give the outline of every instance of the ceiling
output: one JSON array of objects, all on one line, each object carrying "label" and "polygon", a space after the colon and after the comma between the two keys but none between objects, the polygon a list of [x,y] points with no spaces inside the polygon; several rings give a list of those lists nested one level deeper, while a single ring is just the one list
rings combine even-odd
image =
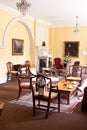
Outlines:
[{"label": "ceiling", "polygon": [[[78,22],[79,26],[86,26],[87,24],[87,0],[28,0],[31,4],[31,8],[29,8],[28,13],[29,15],[34,17],[37,18],[41,19],[55,26],[75,26],[76,22],[76,16],[78,16]],[[17,10],[16,5],[17,1],[21,1],[19,0],[0,0],[0,4],[3,4]]]}]

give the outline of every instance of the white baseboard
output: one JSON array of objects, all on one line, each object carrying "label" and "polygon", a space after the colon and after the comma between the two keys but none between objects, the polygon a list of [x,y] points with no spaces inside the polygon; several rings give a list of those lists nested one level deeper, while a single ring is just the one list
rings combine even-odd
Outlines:
[{"label": "white baseboard", "polygon": [[0,78],[0,84],[8,82],[7,81],[7,77],[3,77],[5,78]]}]

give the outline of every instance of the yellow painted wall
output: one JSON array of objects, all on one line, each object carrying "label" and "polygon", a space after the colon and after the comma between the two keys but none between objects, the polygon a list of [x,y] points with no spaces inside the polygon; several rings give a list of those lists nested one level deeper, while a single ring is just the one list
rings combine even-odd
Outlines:
[{"label": "yellow painted wall", "polygon": [[[27,32],[25,27],[23,26],[24,25],[18,22],[17,22],[13,24],[10,28],[7,34],[6,39],[6,44],[7,42],[6,46],[6,50],[10,50],[11,51],[6,51],[6,54],[10,56],[9,57],[6,62],[8,61],[12,61],[14,64],[18,64],[16,63],[21,64],[19,63],[23,64],[24,64],[25,59],[28,60],[26,59],[30,59],[30,55],[29,51],[30,45],[30,40]],[[12,38],[16,39],[20,39],[24,40],[23,55],[16,55],[18,56],[12,55]]]},{"label": "yellow painted wall", "polygon": [[[87,51],[87,27],[79,27],[80,33],[77,35],[73,33],[74,28],[70,27],[59,28],[57,27],[54,28],[50,27],[49,26],[47,23],[36,19],[31,19],[30,17],[26,17],[23,19],[27,22],[30,29],[30,32],[31,30],[34,37],[34,44],[29,42],[31,41],[27,30],[25,26],[20,22],[16,22],[11,25],[8,30],[6,36],[5,43],[5,47],[3,48],[1,48],[3,41],[3,36],[6,28],[8,24],[13,18],[18,17],[13,13],[5,10],[1,10],[0,8],[0,60],[0,81],[4,79],[6,76],[7,69],[6,66],[6,62],[11,61],[15,64],[22,64],[26,61],[24,60],[30,59],[31,63],[31,67],[35,67],[36,63],[36,50],[37,46],[41,45],[42,41],[46,41],[47,44],[49,48],[49,52],[52,56],[52,58],[56,57],[60,57],[62,60],[63,63],[64,55],[64,41],[80,41],[79,48],[79,57],[77,58],[70,57],[74,63],[75,60],[80,60],[80,61],[82,65],[87,64],[87,56],[83,56],[82,53],[83,51]],[[24,39],[24,54],[19,56],[13,56],[12,53],[12,38]],[[33,48],[31,50],[31,44],[33,44]]]},{"label": "yellow painted wall", "polygon": [[[18,15],[16,16],[17,15],[11,12],[8,11],[10,10],[4,10],[0,9],[0,60],[1,58],[0,63],[0,83],[5,82],[6,80],[6,73],[7,71],[6,62],[11,61],[14,63],[12,64],[24,64],[25,60],[30,60],[31,64],[31,67],[35,67],[36,61],[35,57],[36,53],[36,45],[37,45],[36,41],[39,41],[40,44],[41,40],[43,41],[43,39],[46,41],[50,40],[49,39],[48,37],[49,33],[48,34],[49,29],[47,24],[46,26],[46,23],[38,21],[35,19],[33,19],[27,16],[28,17],[23,18],[23,19],[28,26],[30,31],[31,32],[34,39],[33,38],[34,42],[34,44],[33,42],[29,36],[28,30],[27,29],[24,24],[21,24],[23,23],[17,21],[10,24],[9,28],[7,28],[9,24],[9,22],[17,17],[18,17]],[[24,46],[23,55],[17,55],[19,56],[12,55],[12,38],[17,39],[23,39],[24,41]],[[39,40],[37,36],[39,35],[37,31],[37,30],[39,26],[41,31],[42,30],[40,33],[40,34],[42,37],[42,39]],[[4,33],[6,34],[5,37],[5,42],[3,47],[3,39]],[[31,48],[31,44],[33,44],[33,46],[32,46],[33,48]],[[47,30],[47,33],[44,32],[46,32]],[[40,23],[40,27],[39,25]]]},{"label": "yellow painted wall", "polygon": [[71,57],[72,62],[77,61],[75,60],[80,60],[80,61],[82,65],[87,64],[87,56],[83,56],[82,53],[83,51],[87,51],[87,27],[79,27],[80,32],[78,33],[80,34],[76,34],[73,32],[74,28],[70,27],[66,27],[62,28],[51,28],[50,31],[50,40],[51,48],[52,48],[51,52],[53,56],[53,58],[56,57],[60,57],[62,60],[63,63],[64,55],[64,41],[78,41],[80,42],[79,47],[79,57]]},{"label": "yellow painted wall", "polygon": [[[21,23],[17,22],[16,23],[12,25],[8,31],[7,36],[6,34],[5,47],[6,48],[0,49],[0,60],[1,58],[0,63],[0,77],[2,80],[5,76],[7,71],[6,65],[6,62],[11,61],[14,63],[12,64],[24,64],[25,60],[30,59],[30,51],[29,53],[30,49],[29,50],[30,46],[30,42],[28,34],[25,28]],[[24,41],[24,48],[23,53],[25,54],[16,56],[12,55],[12,38],[21,39],[25,40]],[[0,34],[2,34],[3,30],[0,30]],[[1,45],[2,45],[2,41],[1,40]],[[2,39],[2,37],[0,38],[1,39]]]},{"label": "yellow painted wall", "polygon": [[[31,52],[30,47],[30,40],[28,32],[25,26],[20,22],[15,22],[11,24],[10,25],[5,36],[6,36],[4,45],[4,49],[3,46],[3,38],[4,34],[6,31],[6,29],[10,21],[16,17],[15,15],[9,12],[4,10],[0,10],[0,29],[1,27],[0,32],[0,60],[1,58],[0,63],[0,80],[2,80],[3,81],[6,76],[7,69],[6,64],[8,61],[12,61],[14,65],[15,64],[24,64],[25,60],[30,60],[31,62],[31,55],[34,54],[29,52]],[[24,44],[23,55],[16,55],[18,56],[12,55],[12,41],[13,37],[15,39],[22,39],[24,40]],[[33,29],[33,20],[31,25],[32,31]],[[29,21],[26,22],[29,23]],[[31,64],[33,64],[32,62]],[[31,21],[30,22],[31,24]]]}]

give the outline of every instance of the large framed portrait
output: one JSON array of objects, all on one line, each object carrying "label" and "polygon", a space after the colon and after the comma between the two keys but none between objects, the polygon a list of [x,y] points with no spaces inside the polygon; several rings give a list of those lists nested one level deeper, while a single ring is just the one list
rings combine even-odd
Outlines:
[{"label": "large framed portrait", "polygon": [[64,56],[69,55],[73,57],[79,57],[79,41],[66,41],[64,42],[65,46]]},{"label": "large framed portrait", "polygon": [[23,55],[23,51],[24,47],[23,49],[24,45],[24,40],[18,39],[12,39],[12,55]]}]

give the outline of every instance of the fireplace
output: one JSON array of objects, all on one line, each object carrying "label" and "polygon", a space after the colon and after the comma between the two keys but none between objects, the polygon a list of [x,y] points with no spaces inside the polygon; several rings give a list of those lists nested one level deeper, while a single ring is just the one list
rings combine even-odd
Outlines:
[{"label": "fireplace", "polygon": [[39,67],[39,72],[42,72],[42,68],[44,68],[48,67],[48,60],[49,60],[47,56],[45,57],[38,57],[39,62],[39,66],[38,69]]},{"label": "fireplace", "polygon": [[49,48],[46,46],[37,46],[37,50],[36,59],[36,67],[37,71],[42,72],[42,68],[46,68],[49,67],[49,52],[48,54]]}]

